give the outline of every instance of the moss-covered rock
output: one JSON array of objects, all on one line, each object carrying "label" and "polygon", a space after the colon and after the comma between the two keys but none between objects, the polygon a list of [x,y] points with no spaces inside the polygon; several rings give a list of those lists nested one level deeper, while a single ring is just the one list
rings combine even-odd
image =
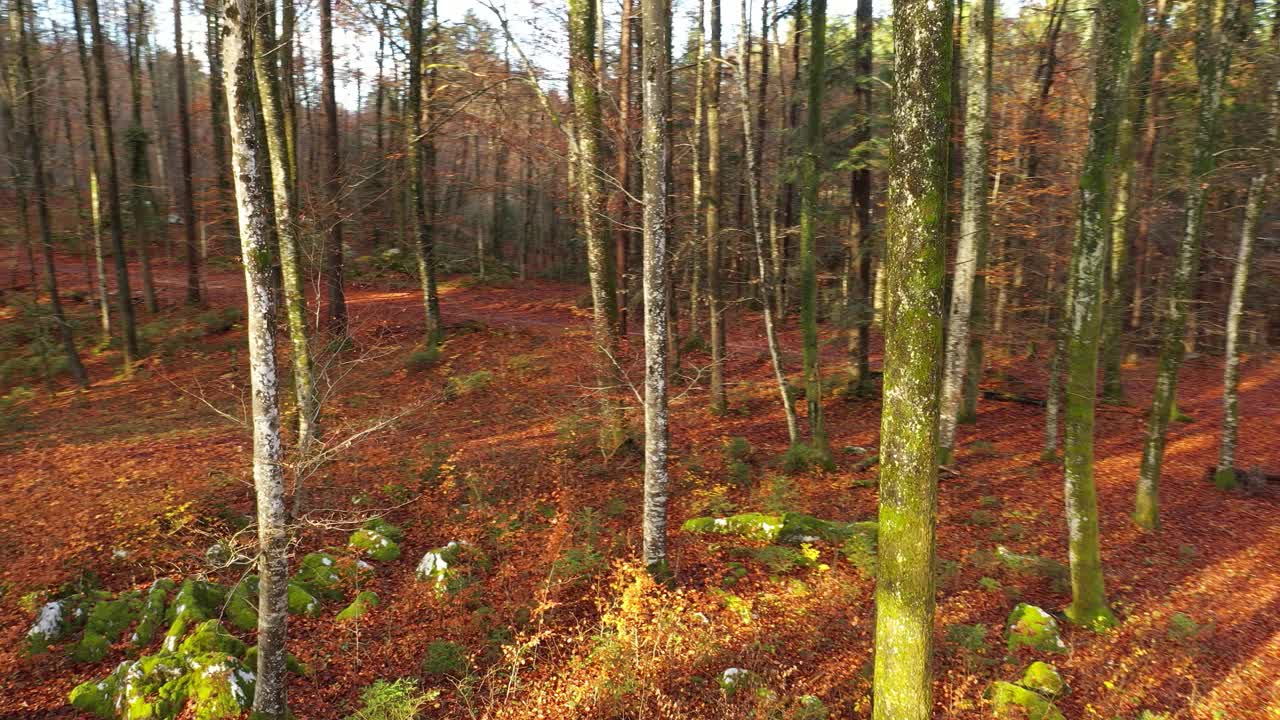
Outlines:
[{"label": "moss-covered rock", "polygon": [[163,652],[157,655],[145,656],[120,668],[121,673],[115,704],[118,718],[122,720],[169,720],[178,716],[186,701],[185,685],[180,682],[189,669],[186,656],[177,653]]},{"label": "moss-covered rock", "polygon": [[221,653],[210,653],[191,657],[189,661],[190,670],[182,679],[187,699],[195,708],[194,716],[196,720],[216,720],[239,717],[243,711],[251,707],[254,693],[255,674],[236,659]]},{"label": "moss-covered rock", "polygon": [[79,594],[49,601],[41,606],[25,637],[26,649],[29,654],[41,654],[48,651],[49,645],[71,634],[84,625],[88,614],[85,608],[90,599],[84,595]]},{"label": "moss-covered rock", "polygon": [[309,591],[308,587],[295,581],[290,581],[287,590],[288,613],[314,616],[319,613],[321,605],[319,599]]},{"label": "moss-covered rock", "polygon": [[201,623],[181,644],[179,648],[180,652],[190,655],[220,654],[242,658],[247,650],[247,645],[242,641],[228,633],[219,620],[213,619]]},{"label": "moss-covered rock", "polygon": [[1011,652],[1023,647],[1046,652],[1064,652],[1066,647],[1060,636],[1056,619],[1046,611],[1038,607],[1024,602],[1017,605],[1010,614],[1008,621],[1008,648]]},{"label": "moss-covered rock", "polygon": [[227,598],[224,610],[224,617],[235,627],[244,631],[251,631],[256,629],[258,621],[257,606],[258,575],[248,575],[233,586]]},{"label": "moss-covered rock", "polygon": [[351,604],[338,613],[335,619],[338,622],[345,622],[353,620],[364,615],[371,609],[379,604],[379,600],[377,594],[371,591],[365,591],[358,594]]},{"label": "moss-covered rock", "polygon": [[415,571],[417,580],[431,584],[437,595],[454,594],[467,585],[470,580],[471,567],[483,567],[488,563],[487,559],[481,551],[471,544],[464,541],[451,541],[446,545],[427,552],[419,562]]},{"label": "moss-covered rock", "polygon": [[997,681],[990,686],[985,695],[991,703],[994,716],[998,718],[1007,718],[1011,720],[1065,720],[1060,711],[1046,698],[1035,692],[1009,682]]},{"label": "moss-covered rock", "polygon": [[1032,690],[1051,698],[1064,694],[1067,690],[1067,686],[1056,669],[1050,664],[1040,661],[1035,661],[1024,672],[1022,679],[1018,684],[1027,689]]},{"label": "moss-covered rock", "polygon": [[380,534],[388,538],[397,543],[403,542],[404,538],[404,533],[402,529],[382,518],[372,518],[364,524],[363,528]]},{"label": "moss-covered rock", "polygon": [[995,556],[999,563],[1007,569],[1019,574],[1036,576],[1048,579],[1058,588],[1069,587],[1069,569],[1063,564],[1053,559],[1040,556],[1015,553],[1002,546],[997,546]]},{"label": "moss-covered rock", "polygon": [[86,630],[80,640],[72,647],[70,655],[75,662],[88,663],[96,662],[104,658],[110,650],[111,642],[104,636],[92,630]]},{"label": "moss-covered rock", "polygon": [[186,634],[191,624],[203,621],[219,615],[226,599],[227,589],[218,584],[195,579],[186,579],[180,587],[166,615],[169,626],[165,639],[164,649],[171,652],[177,649],[177,645]]},{"label": "moss-covered rock", "polygon": [[783,519],[781,515],[752,512],[726,517],[702,517],[689,519],[683,525],[683,531],[706,534],[736,535],[751,540],[773,543],[777,540],[783,527]]},{"label": "moss-covered rock", "polygon": [[683,526],[684,531],[705,534],[735,535],[749,540],[785,544],[801,544],[821,541],[841,543],[857,535],[875,534],[876,522],[849,522],[825,520],[807,514],[790,512],[774,514],[752,512],[726,517],[703,517],[688,519]]},{"label": "moss-covered rock", "polygon": [[70,692],[69,701],[72,706],[81,711],[108,720],[116,718],[116,700],[120,692],[122,676],[131,663],[123,662],[110,675],[100,680],[90,680],[79,685]]},{"label": "moss-covered rock", "polygon": [[390,562],[400,558],[400,549],[398,543],[390,538],[374,530],[363,528],[353,533],[349,541],[350,546],[357,549],[370,558],[382,562]]},{"label": "moss-covered rock", "polygon": [[131,642],[138,647],[145,647],[152,642],[165,617],[165,612],[168,595],[175,589],[176,585],[170,578],[160,578],[155,581],[148,590],[139,613],[138,622],[131,637]]},{"label": "moss-covered rock", "polygon": [[295,582],[303,587],[311,595],[328,599],[336,599],[342,596],[343,577],[338,570],[334,556],[328,553],[320,552],[314,552],[306,555],[301,561],[299,569],[294,578]]},{"label": "moss-covered rock", "polygon": [[733,695],[740,691],[758,688],[764,685],[763,678],[753,671],[735,667],[726,668],[718,677],[717,681],[722,690],[728,695]]}]

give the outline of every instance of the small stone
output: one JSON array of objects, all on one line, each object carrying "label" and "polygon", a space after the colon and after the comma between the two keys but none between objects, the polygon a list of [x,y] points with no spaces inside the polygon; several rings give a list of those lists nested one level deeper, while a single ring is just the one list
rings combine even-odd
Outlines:
[{"label": "small stone", "polygon": [[377,531],[368,529],[361,529],[352,534],[349,542],[351,546],[360,550],[369,557],[380,562],[389,562],[398,559],[401,553],[398,543]]},{"label": "small stone", "polygon": [[1021,647],[1029,647],[1035,650],[1050,652],[1064,652],[1066,647],[1060,636],[1057,621],[1046,611],[1036,606],[1026,603],[1019,603],[1010,614],[1008,622],[1008,648],[1011,653]]},{"label": "small stone", "polygon": [[1033,690],[1051,698],[1062,694],[1067,690],[1067,686],[1056,669],[1050,664],[1040,661],[1035,661],[1024,672],[1022,679],[1018,684],[1027,689]]}]

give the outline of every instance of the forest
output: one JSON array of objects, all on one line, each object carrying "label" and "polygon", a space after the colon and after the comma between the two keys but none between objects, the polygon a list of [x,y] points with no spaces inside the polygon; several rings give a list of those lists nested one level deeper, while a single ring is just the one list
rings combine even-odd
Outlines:
[{"label": "forest", "polygon": [[1275,173],[1280,144],[1280,2],[1258,0],[471,0],[0,0],[0,717],[110,720],[712,719],[1264,720],[1280,714],[1280,215]]}]

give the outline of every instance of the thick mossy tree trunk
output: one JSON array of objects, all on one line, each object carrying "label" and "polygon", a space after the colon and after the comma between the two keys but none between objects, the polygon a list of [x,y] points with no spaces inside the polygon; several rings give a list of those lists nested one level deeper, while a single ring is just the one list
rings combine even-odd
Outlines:
[{"label": "thick mossy tree trunk", "polygon": [[109,344],[111,333],[109,290],[102,243],[102,226],[99,169],[101,160],[94,120],[93,84],[95,80],[85,39],[84,25],[81,16],[81,0],[71,0],[79,64],[84,82],[83,119],[89,152],[88,172],[95,272],[97,280],[97,295],[100,331],[99,344],[104,347]]},{"label": "thick mossy tree trunk", "polygon": [[1094,429],[1099,337],[1101,328],[1103,276],[1107,253],[1110,217],[1107,205],[1117,135],[1126,107],[1132,36],[1140,20],[1139,0],[1100,0],[1094,26],[1094,93],[1088,145],[1080,178],[1078,222],[1071,262],[1064,343],[1066,366],[1064,442],[1066,519],[1068,524],[1072,601],[1066,614],[1073,622],[1101,630],[1115,622],[1106,600],[1100,552],[1099,522],[1094,474]]},{"label": "thick mossy tree trunk", "polygon": [[990,94],[994,0],[981,0],[972,9],[970,16],[970,34],[965,60],[967,98],[965,105],[962,200],[962,207],[949,318],[940,412],[939,463],[947,466],[953,462],[957,423],[962,397],[970,347],[971,322],[976,299],[974,291],[990,228],[989,193],[990,117]]},{"label": "thick mossy tree trunk", "polygon": [[935,595],[934,566],[940,375],[943,346],[942,330],[949,115],[951,101],[952,13],[950,1],[894,0],[895,93],[889,167],[885,263],[886,282],[884,384],[881,429],[881,451],[873,715],[876,720],[928,720],[932,709],[931,662]]},{"label": "thick mossy tree trunk", "polygon": [[670,131],[667,121],[670,110],[670,11],[669,0],[640,0],[643,38],[641,71],[642,105],[643,265],[645,381],[644,404],[645,424],[643,526],[643,562],[652,574],[662,576],[668,572],[666,545],[668,492],[668,383],[667,353],[669,328],[668,321],[668,254],[667,175],[670,152]]},{"label": "thick mossy tree trunk", "polygon": [[101,135],[99,146],[103,151],[106,162],[107,193],[107,218],[110,228],[119,312],[122,329],[123,368],[126,375],[131,375],[133,363],[139,356],[139,350],[123,234],[123,220],[120,204],[120,183],[115,151],[115,139],[111,113],[109,78],[105,50],[106,41],[100,17],[98,0],[87,0],[88,17],[93,41],[92,47],[93,71]]},{"label": "thick mossy tree trunk", "polygon": [[17,85],[22,92],[27,147],[31,164],[33,193],[35,198],[44,266],[45,284],[53,317],[72,378],[81,387],[88,387],[88,376],[78,354],[72,329],[64,313],[58,289],[52,234],[51,218],[43,157],[43,146],[40,130],[43,124],[37,110],[40,104],[40,91],[43,85],[36,83],[32,57],[36,50],[28,29],[28,11],[25,0],[13,0],[10,6],[10,30],[17,62]]},{"label": "thick mossy tree trunk", "polygon": [[[297,402],[298,453],[304,461],[310,454],[319,419],[319,400],[313,376],[312,360],[309,349],[307,319],[308,313],[299,241],[298,206],[289,158],[275,54],[263,50],[277,46],[270,29],[270,2],[258,0],[264,10],[255,17],[253,64],[265,135],[264,139],[270,162],[273,211],[290,343],[295,394]],[[294,516],[298,515],[306,503],[300,476],[294,488]]]},{"label": "thick mossy tree trunk", "polygon": [[[871,277],[873,247],[872,226],[872,182],[870,166],[864,162],[851,172],[851,198],[853,206],[851,218],[845,282],[846,343],[850,390],[856,394],[865,394],[870,382],[869,346],[871,322],[874,314]],[[854,104],[858,118],[853,140],[855,151],[863,155],[870,152],[873,107],[873,21],[871,0],[859,0],[856,7]]]},{"label": "thick mossy tree trunk", "polygon": [[620,381],[617,362],[618,340],[614,261],[603,218],[602,168],[600,147],[602,126],[598,84],[595,76],[596,26],[600,5],[598,0],[571,0],[569,5],[570,67],[572,85],[577,168],[576,178],[580,228],[586,240],[589,278],[593,303],[592,330],[597,358],[596,374],[601,402],[600,449],[607,455],[614,453],[624,440],[621,413],[616,397]]},{"label": "thick mossy tree trunk", "polygon": [[177,91],[182,183],[179,202],[184,224],[186,275],[186,303],[193,305],[201,303],[200,280],[200,256],[197,235],[194,199],[191,125],[188,104],[188,88],[185,63],[185,52],[182,39],[181,0],[174,0],[175,76]]},{"label": "thick mossy tree trunk", "polygon": [[[786,419],[789,441],[793,445],[799,441],[798,421],[788,390],[772,307],[773,283],[767,260],[761,203],[761,181],[756,144],[760,139],[752,126],[750,97],[746,69],[740,64],[735,75],[740,100],[739,104],[746,149],[744,156],[747,166],[750,226],[760,280],[760,296],[767,343],[775,379]],[[747,58],[750,32],[750,20],[744,20],[738,43],[738,58]],[[749,18],[748,0],[741,0],[741,18]]]},{"label": "thick mossy tree trunk", "polygon": [[1227,313],[1223,400],[1224,412],[1215,483],[1223,489],[1234,487],[1237,481],[1234,466],[1239,417],[1238,392],[1240,358],[1239,333],[1248,281],[1249,266],[1270,179],[1274,173],[1276,154],[1280,148],[1280,45],[1280,3],[1274,7],[1275,16],[1272,23],[1270,48],[1271,56],[1269,72],[1261,73],[1264,94],[1269,95],[1267,131],[1258,168],[1249,185]]},{"label": "thick mossy tree trunk", "polygon": [[722,33],[721,0],[710,0],[710,48],[706,64],[707,77],[705,81],[707,150],[705,198],[705,222],[706,274],[707,281],[706,294],[711,360],[709,387],[710,410],[721,415],[728,408],[724,379],[725,334],[723,292],[722,288],[723,242],[721,235],[721,202],[722,198],[720,110],[722,63]]},{"label": "thick mossy tree trunk", "polygon": [[1150,530],[1159,527],[1158,489],[1168,426],[1175,402],[1177,377],[1185,352],[1184,337],[1199,267],[1200,247],[1209,178],[1215,167],[1219,119],[1224,85],[1237,35],[1246,24],[1241,20],[1240,0],[1197,0],[1196,66],[1198,81],[1198,104],[1196,129],[1192,145],[1183,229],[1179,242],[1172,279],[1166,292],[1166,307],[1161,328],[1161,349],[1153,399],[1149,415],[1137,489],[1133,519],[1139,527]]},{"label": "thick mossy tree trunk", "polygon": [[247,298],[249,365],[252,396],[253,466],[259,545],[258,656],[253,711],[254,715],[265,720],[286,719],[286,651],[288,563],[288,532],[283,479],[274,330],[276,308],[271,278],[274,253],[270,245],[272,226],[272,209],[260,170],[270,162],[255,116],[258,100],[253,67],[253,39],[255,19],[263,6],[253,0],[225,0],[222,9],[223,35],[223,80],[227,93],[233,170]]},{"label": "thick mossy tree trunk", "polygon": [[805,389],[812,448],[824,455],[828,453],[828,443],[822,415],[822,386],[820,370],[817,320],[818,308],[817,263],[815,244],[818,209],[818,193],[821,175],[820,158],[823,150],[821,110],[824,92],[825,58],[826,0],[811,0],[810,16],[811,32],[807,83],[808,87],[808,110],[804,132],[804,143],[800,171],[802,182],[800,229],[800,285]]}]

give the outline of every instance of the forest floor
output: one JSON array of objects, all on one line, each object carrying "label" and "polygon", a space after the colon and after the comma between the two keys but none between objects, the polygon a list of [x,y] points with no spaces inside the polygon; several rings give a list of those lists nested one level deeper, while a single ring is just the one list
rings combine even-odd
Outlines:
[{"label": "forest floor", "polygon": [[[706,410],[703,352],[682,358],[672,411],[671,587],[653,587],[635,567],[640,539],[641,459],[629,448],[607,459],[594,449],[591,349],[582,286],[541,281],[481,284],[453,277],[440,290],[448,337],[436,362],[417,370],[408,367],[423,312],[412,281],[382,279],[355,282],[348,295],[353,343],[338,355],[321,347],[324,431],[330,443],[392,420],[340,452],[308,481],[308,520],[294,553],[342,546],[358,520],[379,513],[406,531],[399,560],[381,563],[359,589],[376,590],[382,604],[353,623],[336,623],[337,602],[315,617],[290,618],[290,648],[311,670],[290,680],[291,707],[299,718],[342,718],[356,710],[361,690],[376,679],[414,676],[442,691],[422,717],[810,718],[798,698],[818,696],[834,718],[869,717],[873,582],[829,544],[815,543],[817,561],[743,540],[684,532],[680,523],[697,515],[790,510],[843,521],[875,518],[879,400],[831,394],[824,405],[837,471],[782,472],[777,465],[787,443],[757,316],[738,305],[729,320],[729,413],[719,418]],[[935,688],[937,718],[987,717],[983,692],[993,680],[1015,680],[1034,658],[1054,663],[1072,690],[1057,705],[1072,719],[1160,717],[1217,719],[1280,718],[1280,492],[1220,492],[1204,478],[1218,451],[1221,363],[1201,356],[1186,363],[1178,403],[1191,420],[1172,424],[1161,489],[1163,527],[1143,534],[1129,521],[1153,371],[1149,359],[1125,369],[1128,405],[1099,407],[1096,466],[1107,589],[1121,625],[1105,635],[1064,626],[1065,653],[1007,652],[1004,622],[1019,600],[1059,612],[1070,593],[1054,576],[1011,571],[992,555],[998,546],[1066,562],[1061,464],[1041,460],[1043,409],[1032,404],[983,400],[976,425],[961,426],[957,464],[940,478]],[[235,534],[253,512],[249,433],[241,423],[248,402],[244,328],[204,334],[198,311],[180,308],[182,271],[173,260],[156,263],[164,312],[139,316],[152,351],[129,380],[119,377],[116,350],[85,355],[94,385],[87,393],[27,380],[33,395],[9,408],[0,451],[0,718],[77,717],[66,696],[76,684],[103,676],[131,650],[119,644],[101,663],[77,664],[60,648],[34,658],[22,652],[32,614],[19,599],[89,577],[114,592],[206,572],[205,549]],[[1242,364],[1240,465],[1280,474],[1280,359],[1258,355]],[[440,597],[413,572],[425,551],[465,539],[489,557],[459,594]],[[1044,362],[992,341],[985,388],[1043,398]],[[212,308],[243,306],[242,277],[226,265],[205,276]],[[756,672],[768,691],[727,695],[715,681],[730,666]],[[748,471],[731,472],[723,447],[733,437],[748,439]],[[640,346],[635,338],[621,353],[627,374],[638,385]],[[792,328],[783,333],[788,367],[799,371],[798,337]],[[840,342],[826,347],[826,374],[838,387]],[[462,662],[439,662],[443,640],[466,649]],[[91,307],[82,301],[71,306],[81,328],[93,328]],[[84,289],[80,271],[64,276],[64,289]],[[0,327],[21,321],[10,304]]]}]

